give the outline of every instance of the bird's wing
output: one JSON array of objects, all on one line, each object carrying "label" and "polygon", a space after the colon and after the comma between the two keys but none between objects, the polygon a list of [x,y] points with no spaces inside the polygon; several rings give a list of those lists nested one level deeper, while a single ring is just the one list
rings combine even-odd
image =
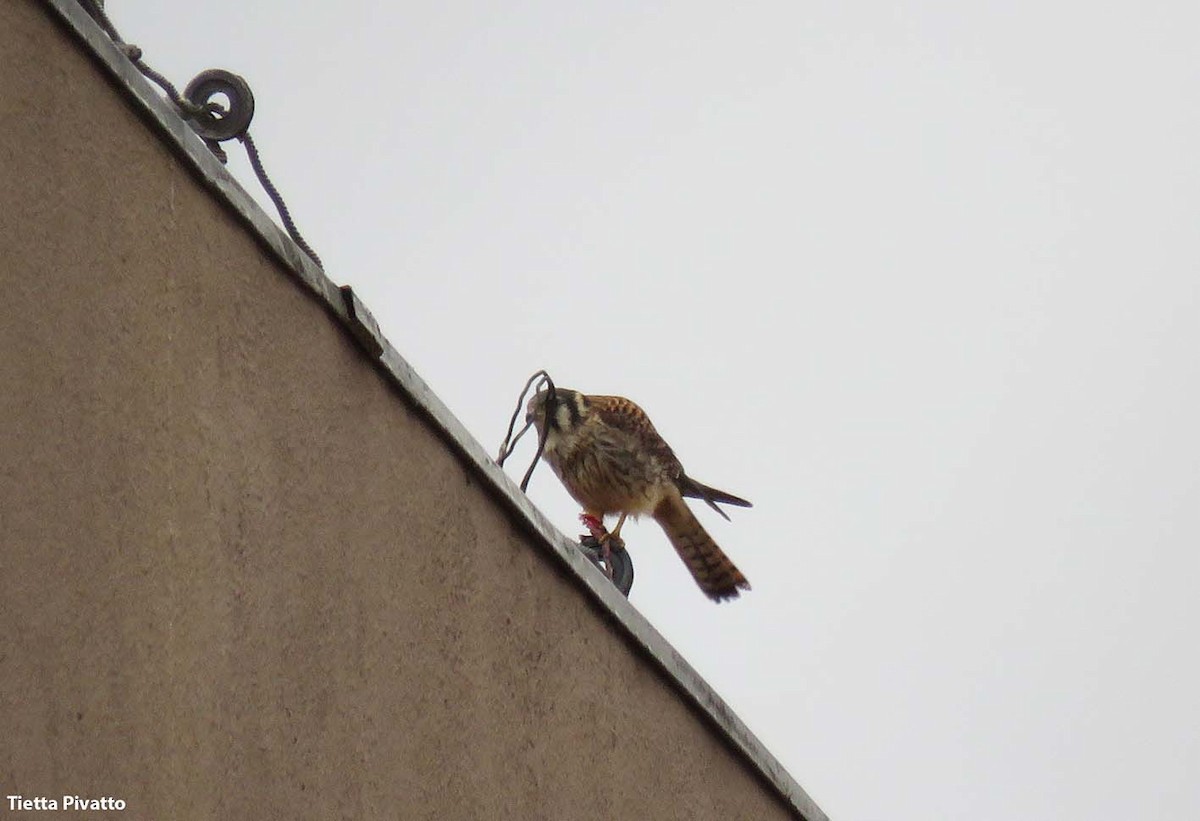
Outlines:
[{"label": "bird's wing", "polygon": [[589,396],[588,399],[604,423],[632,435],[642,449],[653,454],[669,469],[683,496],[702,500],[728,520],[728,515],[715,504],[720,503],[744,507],[752,507],[750,502],[732,494],[707,486],[692,479],[684,473],[681,463],[670,447],[654,427],[647,414],[637,404],[626,398],[617,396]]},{"label": "bird's wing", "polygon": [[646,413],[635,403],[623,397],[589,395],[588,400],[603,423],[632,436],[641,450],[657,458],[675,478],[683,475],[682,466],[673,451],[654,427]]}]

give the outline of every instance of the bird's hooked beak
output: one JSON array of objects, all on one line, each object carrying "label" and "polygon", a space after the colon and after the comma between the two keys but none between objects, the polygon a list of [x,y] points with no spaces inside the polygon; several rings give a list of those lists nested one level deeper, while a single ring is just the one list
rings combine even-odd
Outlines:
[{"label": "bird's hooked beak", "polygon": [[534,424],[537,418],[540,401],[539,403],[540,395],[536,395],[531,398],[527,404],[525,419],[526,425]]},{"label": "bird's hooked beak", "polygon": [[532,397],[527,404],[526,423],[535,425],[540,428],[543,420],[552,420],[557,410],[557,406],[561,399],[554,390],[543,390]]}]

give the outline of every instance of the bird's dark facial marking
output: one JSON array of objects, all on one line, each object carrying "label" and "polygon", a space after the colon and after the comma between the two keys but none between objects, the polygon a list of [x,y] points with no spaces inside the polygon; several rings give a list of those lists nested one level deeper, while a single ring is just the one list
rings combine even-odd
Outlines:
[{"label": "bird's dark facial marking", "polygon": [[577,426],[581,418],[581,413],[578,405],[581,400],[581,396],[577,392],[559,388],[554,398],[547,401],[547,425],[557,431],[571,430]]},{"label": "bird's dark facial marking", "polygon": [[580,399],[577,394],[569,397],[564,397],[564,404],[568,411],[570,427],[574,428],[581,422]]}]

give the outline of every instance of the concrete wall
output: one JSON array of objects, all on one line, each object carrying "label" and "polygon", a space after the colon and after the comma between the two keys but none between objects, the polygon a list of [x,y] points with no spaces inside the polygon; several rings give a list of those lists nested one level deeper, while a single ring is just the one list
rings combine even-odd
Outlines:
[{"label": "concrete wall", "polygon": [[39,2],[0,2],[0,447],[0,818],[10,811],[5,795],[115,797],[127,803],[113,818],[790,818],[789,809],[531,540],[308,293],[186,169]]}]

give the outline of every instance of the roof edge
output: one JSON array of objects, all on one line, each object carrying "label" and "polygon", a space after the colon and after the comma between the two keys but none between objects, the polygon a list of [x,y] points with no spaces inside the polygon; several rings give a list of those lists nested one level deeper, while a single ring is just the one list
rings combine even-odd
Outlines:
[{"label": "roof edge", "polygon": [[41,4],[74,35],[160,136],[214,195],[230,207],[261,244],[289,271],[296,276],[377,363],[387,377],[430,422],[441,436],[486,482],[487,488],[565,569],[637,649],[651,660],[669,681],[804,821],[829,821],[826,815],[715,691],[667,640],[616,590],[608,579],[542,514],[383,335],[371,315],[349,288],[336,286],[231,175],[176,110],[141,73],[76,0],[46,0]]}]

